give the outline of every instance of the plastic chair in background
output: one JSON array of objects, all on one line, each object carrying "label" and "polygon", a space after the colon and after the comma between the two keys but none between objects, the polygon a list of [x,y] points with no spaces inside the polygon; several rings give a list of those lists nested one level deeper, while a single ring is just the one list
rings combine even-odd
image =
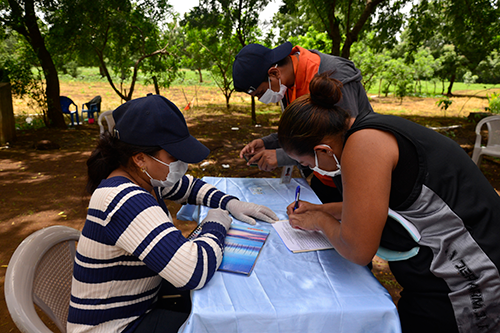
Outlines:
[{"label": "plastic chair in background", "polygon": [[104,119],[106,123],[108,131],[113,135],[113,131],[115,124],[112,114],[113,111],[106,111],[102,113],[101,113],[98,119],[98,124],[100,128],[100,132],[101,136],[105,131],[105,128],[103,122]]},{"label": "plastic chair in background", "polygon": [[[481,162],[483,155],[488,155],[496,157],[500,157],[500,114],[495,116],[490,116],[482,119],[477,125],[475,130],[476,134],[476,139],[472,156],[472,159],[479,167]],[[481,129],[485,123],[487,125],[488,135],[487,145],[482,147],[481,142]]]},{"label": "plastic chair in background", "polygon": [[[79,124],[78,108],[77,106],[71,99],[65,96],[60,96],[60,103],[62,110],[63,114],[69,114],[71,117],[71,125],[74,126],[74,115],[76,115],[76,121],[78,126]],[[70,108],[71,104],[75,106],[75,110],[71,112]]]},{"label": "plastic chair in background", "polygon": [[5,277],[5,283],[4,287],[6,303],[10,314],[14,322],[21,332],[30,333],[34,332],[47,333],[52,332],[42,321],[36,312],[34,303],[54,322],[61,332],[65,333],[69,307],[74,259],[76,251],[76,243],[80,236],[80,231],[66,226],[52,226],[40,230],[30,235],[18,246],[9,262]]},{"label": "plastic chair in background", "polygon": [[88,102],[83,104],[81,112],[82,122],[84,118],[84,112],[88,113],[87,114],[88,121],[90,124],[95,122],[94,113],[96,113],[98,117],[101,109],[101,96],[96,96]]}]

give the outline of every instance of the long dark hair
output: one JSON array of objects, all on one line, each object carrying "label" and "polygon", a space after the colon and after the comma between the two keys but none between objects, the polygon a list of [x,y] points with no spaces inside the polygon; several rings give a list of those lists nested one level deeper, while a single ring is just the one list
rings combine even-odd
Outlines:
[{"label": "long dark hair", "polygon": [[340,81],[329,77],[329,72],[314,76],[309,86],[310,94],[299,97],[286,108],[280,120],[278,131],[278,137],[281,147],[288,152],[293,152],[299,155],[313,155],[314,147],[320,143],[327,136],[332,136],[339,135],[343,138],[348,128],[349,113],[335,104],[339,102],[342,96],[341,90],[342,84]]},{"label": "long dark hair", "polygon": [[121,166],[127,167],[129,165],[131,157],[141,152],[153,156],[155,156],[161,148],[159,147],[146,147],[133,145],[125,143],[112,136],[109,132],[105,131],[101,136],[96,147],[87,161],[88,173],[88,179],[86,187],[87,192],[92,194],[99,185],[102,180],[107,178],[111,172]]}]

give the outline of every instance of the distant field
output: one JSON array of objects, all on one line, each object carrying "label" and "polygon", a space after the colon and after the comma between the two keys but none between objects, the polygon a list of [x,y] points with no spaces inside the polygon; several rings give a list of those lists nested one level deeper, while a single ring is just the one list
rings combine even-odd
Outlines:
[{"label": "distant field", "polygon": [[[452,105],[445,111],[440,109],[436,104],[442,96],[434,94],[434,84],[427,82],[422,82],[422,97],[405,97],[402,104],[390,94],[386,97],[378,94],[378,87],[374,87],[367,93],[376,112],[403,115],[441,116],[452,116],[465,117],[471,112],[483,112],[488,103],[487,99],[456,97],[452,98]],[[208,71],[202,71],[203,83],[199,84],[199,74],[191,70],[183,70],[183,78],[174,80],[170,88],[160,89],[160,93],[171,100],[182,110],[189,104],[191,109],[185,113],[194,112],[213,107],[220,108],[225,106],[225,99]],[[70,97],[76,104],[80,113],[82,105],[97,95],[102,96],[102,110],[112,110],[124,103],[112,89],[107,80],[99,75],[97,68],[79,68],[77,79],[67,75],[60,75],[61,95]],[[453,93],[458,94],[463,94],[483,96],[490,95],[494,92],[500,93],[500,85],[472,84],[468,85],[458,82],[454,84]],[[17,115],[24,116],[36,114],[40,112],[28,106],[28,100],[14,99],[14,111]],[[243,93],[235,93],[231,96],[231,105],[250,107],[250,97]],[[134,98],[144,96],[148,93],[154,93],[154,87],[150,85],[136,84],[134,92]],[[256,103],[259,112],[279,111],[278,106]],[[129,85],[123,82],[122,89],[128,89]],[[439,93],[442,85],[438,83],[436,89]],[[138,82],[144,82],[144,78],[140,76]],[[119,86],[120,82],[114,81]],[[447,82],[444,87],[447,89]]]}]

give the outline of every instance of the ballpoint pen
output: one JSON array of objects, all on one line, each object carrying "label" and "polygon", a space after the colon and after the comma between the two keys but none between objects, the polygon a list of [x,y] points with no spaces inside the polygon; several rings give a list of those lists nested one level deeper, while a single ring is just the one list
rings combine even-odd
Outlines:
[{"label": "ballpoint pen", "polygon": [[295,204],[293,210],[294,211],[298,208],[300,195],[300,186],[297,186],[295,194]]}]

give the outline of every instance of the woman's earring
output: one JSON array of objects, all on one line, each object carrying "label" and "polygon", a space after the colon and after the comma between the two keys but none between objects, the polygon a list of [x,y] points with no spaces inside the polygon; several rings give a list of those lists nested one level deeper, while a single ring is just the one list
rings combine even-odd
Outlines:
[{"label": "woman's earring", "polygon": [[148,170],[144,167],[141,167],[141,171],[144,173]]}]

